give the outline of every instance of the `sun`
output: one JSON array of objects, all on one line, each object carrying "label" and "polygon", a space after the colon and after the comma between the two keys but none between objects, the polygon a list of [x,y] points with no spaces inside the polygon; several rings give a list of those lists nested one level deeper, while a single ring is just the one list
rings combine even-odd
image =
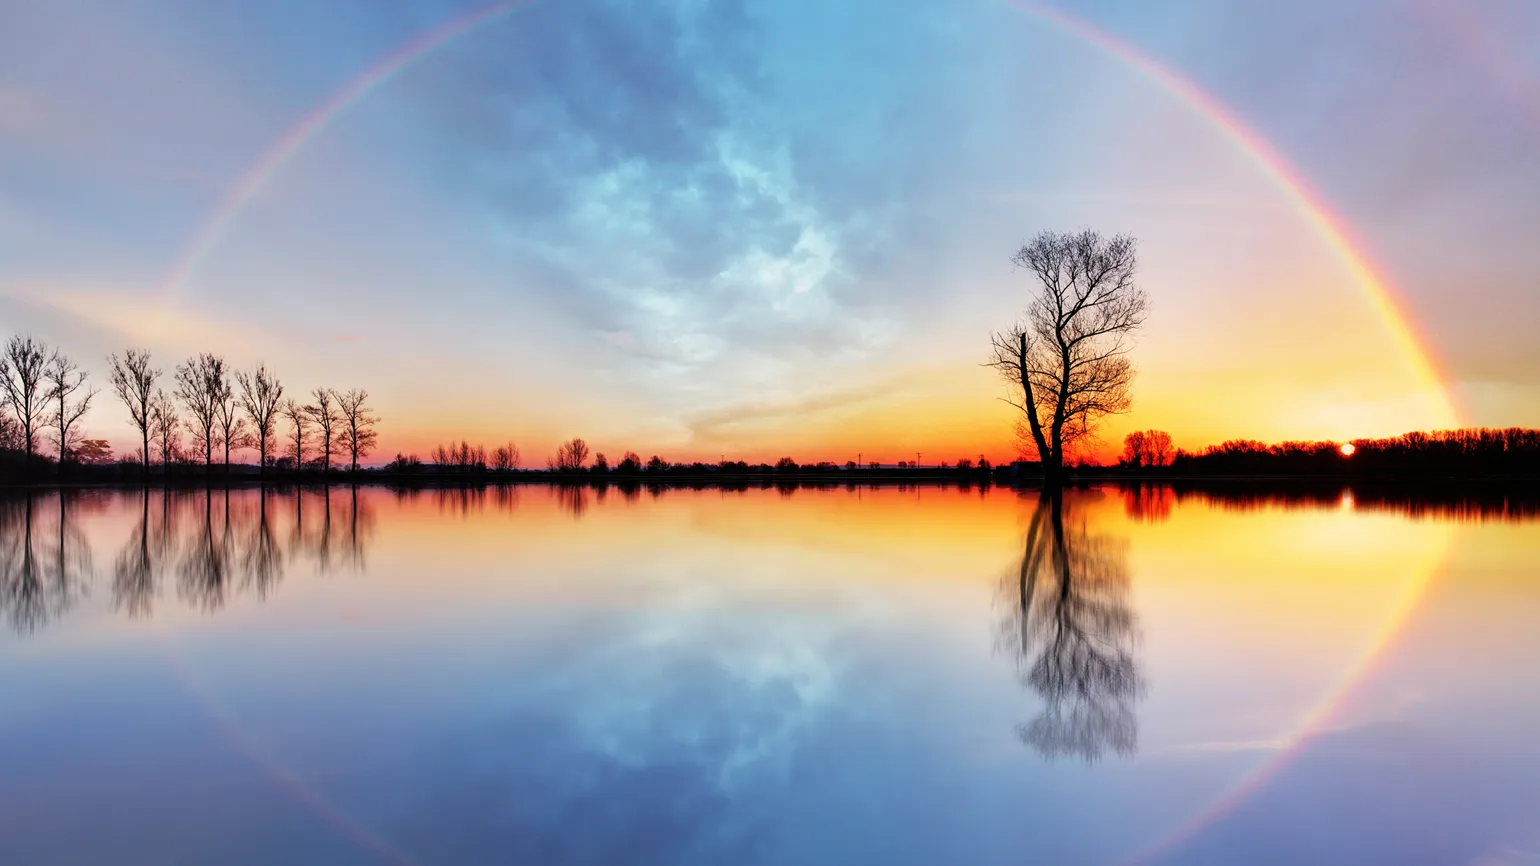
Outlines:
[{"label": "sun", "polygon": [[1338,448],[1343,457],[1350,457],[1356,452],[1356,447],[1351,443],[1344,443]]}]

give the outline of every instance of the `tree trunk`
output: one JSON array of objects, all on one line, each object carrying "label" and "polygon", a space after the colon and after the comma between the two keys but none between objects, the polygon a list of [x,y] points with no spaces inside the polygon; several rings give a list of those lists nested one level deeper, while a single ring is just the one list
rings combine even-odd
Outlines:
[{"label": "tree trunk", "polygon": [[1057,487],[1062,486],[1065,476],[1062,458],[1062,454],[1055,451],[1052,451],[1042,459],[1042,474],[1044,486]]}]

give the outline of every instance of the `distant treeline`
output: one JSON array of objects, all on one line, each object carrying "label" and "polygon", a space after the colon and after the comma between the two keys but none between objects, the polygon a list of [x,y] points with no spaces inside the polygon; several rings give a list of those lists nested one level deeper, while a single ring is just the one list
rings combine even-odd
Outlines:
[{"label": "distant treeline", "polygon": [[899,461],[895,464],[822,461],[802,464],[787,455],[773,463],[726,460],[714,463],[669,461],[655,454],[645,460],[632,450],[613,463],[603,452],[592,454],[585,440],[577,438],[562,443],[543,470],[520,470],[520,450],[511,443],[491,449],[465,441],[434,447],[427,462],[417,455],[399,454],[378,471],[393,476],[476,478],[500,478],[514,475],[571,479],[589,479],[601,477],[654,479],[723,476],[796,476],[903,475],[907,477],[986,477],[1010,473],[1010,466],[996,466],[981,455],[977,461],[970,458],[924,466],[917,462]]},{"label": "distant treeline", "polygon": [[1158,522],[1170,516],[1178,503],[1194,500],[1208,502],[1227,511],[1249,512],[1275,508],[1350,508],[1356,511],[1382,511],[1410,517],[1460,521],[1497,520],[1520,521],[1540,519],[1540,487],[1452,479],[1430,482],[1412,478],[1354,479],[1313,478],[1263,479],[1180,478],[1146,483],[1126,480],[1118,481],[1128,517],[1147,522]]},{"label": "distant treeline", "polygon": [[1285,442],[1272,445],[1250,440],[1232,440],[1196,453],[1177,451],[1167,466],[1144,470],[1179,476],[1206,475],[1391,476],[1415,477],[1460,476],[1540,476],[1540,430],[1513,428],[1505,429],[1468,429],[1409,433],[1392,438],[1354,440],[1346,446],[1333,442]]}]

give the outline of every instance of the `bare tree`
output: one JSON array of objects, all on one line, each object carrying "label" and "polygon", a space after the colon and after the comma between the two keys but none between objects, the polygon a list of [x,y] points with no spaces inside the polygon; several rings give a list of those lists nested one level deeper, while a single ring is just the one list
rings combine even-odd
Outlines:
[{"label": "bare tree", "polygon": [[1148,298],[1135,282],[1137,260],[1135,239],[1124,234],[1109,238],[1089,229],[1070,234],[1044,232],[1019,249],[1012,262],[1030,271],[1040,284],[1022,320],[1007,331],[993,334],[990,365],[1021,392],[1006,401],[1023,413],[1025,423],[1017,432],[1036,447],[1047,480],[1056,483],[1062,478],[1065,453],[1091,436],[1100,417],[1128,410],[1134,370],[1128,359],[1132,336],[1144,322]]},{"label": "bare tree", "polygon": [[582,470],[589,454],[589,448],[584,440],[580,438],[575,438],[564,443],[559,447],[555,456],[550,462],[550,469],[561,472],[573,472]]},{"label": "bare tree", "polygon": [[446,446],[439,444],[431,454],[439,472],[457,471],[461,473],[484,472],[487,467],[487,455],[483,445],[472,446],[463,440],[458,446],[452,443]]},{"label": "bare tree", "polygon": [[1126,435],[1124,441],[1124,450],[1120,461],[1127,466],[1136,469],[1142,467],[1146,451],[1145,435],[1143,431],[1136,431]]},{"label": "bare tree", "polygon": [[0,450],[21,450],[23,446],[22,432],[19,424],[6,410],[6,401],[0,397]]},{"label": "bare tree", "polygon": [[87,374],[61,353],[55,351],[45,367],[44,376],[47,402],[53,407],[46,422],[56,430],[60,472],[81,438],[78,424],[88,410],[97,390],[86,386]]},{"label": "bare tree", "polygon": [[279,408],[279,414],[290,423],[290,442],[296,471],[303,470],[306,447],[311,440],[310,429],[311,416],[306,408],[291,398],[283,401]]},{"label": "bare tree", "polygon": [[36,452],[38,430],[46,425],[48,401],[46,369],[55,353],[45,344],[30,337],[13,336],[6,344],[0,359],[0,399],[10,410],[21,429],[23,448],[29,458]]},{"label": "bare tree", "polygon": [[259,472],[265,478],[268,451],[271,444],[283,391],[282,385],[267,369],[263,364],[259,363],[250,373],[238,372],[235,377],[239,388],[239,403],[252,425],[252,436],[259,451]]},{"label": "bare tree", "polygon": [[219,435],[217,423],[218,390],[225,377],[225,367],[222,359],[209,353],[201,353],[175,368],[176,394],[186,407],[189,413],[187,425],[193,435],[195,447],[204,455],[205,472],[211,467],[213,453]]},{"label": "bare tree", "polygon": [[329,472],[331,458],[338,453],[341,446],[340,432],[343,425],[343,419],[337,394],[328,388],[317,388],[312,392],[316,402],[304,406],[304,410],[315,424],[320,438],[320,457],[323,473]]},{"label": "bare tree", "polygon": [[230,370],[221,359],[217,369],[207,382],[209,394],[214,403],[214,416],[218,440],[223,446],[223,463],[226,476],[229,475],[231,451],[246,446],[247,442],[245,418],[241,417],[240,406],[234,387],[234,371]]},{"label": "bare tree", "polygon": [[357,472],[359,459],[373,450],[377,443],[378,433],[373,429],[379,420],[367,405],[368,393],[363,389],[352,389],[344,393],[336,394],[337,405],[342,417],[342,422],[339,433],[343,449],[349,455],[352,471]]},{"label": "bare tree", "polygon": [[155,383],[161,373],[149,366],[150,356],[148,351],[129,349],[121,360],[116,354],[109,356],[110,371],[109,379],[115,391],[130,413],[132,423],[141,434],[143,451],[144,466],[147,473],[150,461],[151,407],[154,399]]},{"label": "bare tree", "polygon": [[1145,431],[1145,461],[1146,465],[1157,467],[1164,466],[1170,463],[1173,456],[1172,440],[1170,434],[1164,431],[1152,430]]},{"label": "bare tree", "polygon": [[1172,441],[1170,435],[1163,431],[1153,430],[1136,431],[1127,435],[1124,441],[1124,451],[1121,459],[1124,464],[1132,468],[1165,466],[1170,462],[1172,455]]},{"label": "bare tree", "polygon": [[514,443],[510,442],[506,445],[497,447],[493,452],[492,459],[492,467],[500,472],[510,472],[518,467],[521,459],[520,451]]},{"label": "bare tree", "polygon": [[181,430],[183,425],[177,414],[176,405],[165,391],[158,389],[151,403],[150,412],[150,431],[151,439],[159,452],[162,464],[168,474],[171,463],[181,450]]}]

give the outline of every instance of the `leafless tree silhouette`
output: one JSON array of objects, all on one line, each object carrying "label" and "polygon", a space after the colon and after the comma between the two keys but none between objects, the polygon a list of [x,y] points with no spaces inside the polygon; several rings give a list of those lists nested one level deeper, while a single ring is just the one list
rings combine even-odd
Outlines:
[{"label": "leafless tree silhouette", "polygon": [[47,400],[51,408],[46,421],[55,430],[60,472],[81,440],[78,424],[89,409],[97,390],[86,386],[87,374],[60,352],[55,351],[44,368],[44,379]]},{"label": "leafless tree silhouette", "polygon": [[302,470],[307,447],[312,440],[310,428],[311,417],[306,408],[292,399],[286,399],[280,404],[279,414],[290,423],[290,445],[296,471]]},{"label": "leafless tree silhouette", "polygon": [[1031,272],[1039,284],[1023,319],[1009,329],[992,335],[991,365],[1020,392],[1006,400],[1023,414],[1017,433],[1037,449],[1045,479],[1055,483],[1062,478],[1065,455],[1092,435],[1098,419],[1108,414],[1125,412],[1129,406],[1133,369],[1128,357],[1133,333],[1145,322],[1147,295],[1134,283],[1137,266],[1136,241],[1125,234],[1106,239],[1092,229],[1070,234],[1044,232],[1019,249],[1012,262]]},{"label": "leafless tree silhouette", "polygon": [[23,448],[22,432],[18,422],[7,412],[5,398],[0,394],[0,449],[19,451]]},{"label": "leafless tree silhouette", "polygon": [[1126,465],[1133,468],[1150,467],[1161,467],[1170,463],[1173,453],[1171,436],[1165,431],[1153,430],[1137,431],[1127,434],[1124,440],[1124,450],[1120,460]]},{"label": "leafless tree silhouette", "polygon": [[162,372],[150,367],[150,356],[148,351],[129,349],[121,360],[116,354],[109,356],[109,380],[114,390],[130,413],[131,422],[141,435],[144,467],[147,474],[150,463],[151,411],[155,388],[155,384]]},{"label": "leafless tree silhouette", "polygon": [[150,432],[152,440],[160,454],[162,464],[168,471],[172,462],[180,453],[182,423],[178,417],[175,405],[169,396],[162,390],[157,390],[150,407]]},{"label": "leafless tree silhouette", "polygon": [[439,472],[455,471],[461,473],[483,473],[487,467],[487,455],[483,445],[472,446],[463,440],[458,446],[454,444],[436,446],[431,456]]},{"label": "leafless tree silhouette", "polygon": [[1126,599],[1129,579],[1125,542],[1089,530],[1087,515],[1077,515],[1057,490],[1041,496],[1028,527],[1021,564],[1006,577],[1000,593],[1005,614],[1000,627],[1000,642],[1015,660],[1019,682],[1041,696],[1045,704],[1040,716],[1016,729],[1020,738],[1046,758],[1077,756],[1090,763],[1099,760],[1109,748],[1121,756],[1131,755],[1137,746],[1137,721],[1134,706],[1143,693],[1144,685],[1135,650],[1138,639],[1137,620]]},{"label": "leafless tree silhouette", "polygon": [[339,430],[343,450],[349,456],[352,471],[357,472],[359,459],[372,451],[377,444],[378,434],[374,427],[379,421],[367,404],[368,394],[364,389],[352,389],[336,396],[337,406],[342,418]]},{"label": "leafless tree silhouette", "polygon": [[216,437],[223,449],[223,466],[228,477],[232,450],[243,448],[248,444],[245,420],[242,416],[234,385],[234,374],[220,358],[216,369],[210,369],[206,385],[209,395],[213,402]]},{"label": "leafless tree silhouette", "polygon": [[194,445],[204,458],[205,471],[211,466],[214,449],[219,445],[218,439],[220,428],[218,422],[220,391],[226,377],[223,359],[208,353],[202,353],[177,366],[175,373],[176,395],[187,409],[187,426],[193,435]]},{"label": "leafless tree silhouette", "polygon": [[550,463],[550,468],[556,471],[571,472],[579,471],[583,469],[589,454],[589,448],[582,438],[574,438],[559,446],[556,454]]},{"label": "leafless tree silhouette", "polygon": [[283,392],[282,384],[267,369],[264,364],[258,363],[250,373],[239,372],[235,375],[238,386],[238,402],[252,424],[251,434],[259,451],[259,472],[265,477],[269,453]]},{"label": "leafless tree silhouette", "polygon": [[315,424],[319,438],[321,466],[323,473],[330,471],[331,458],[339,452],[341,445],[339,434],[344,423],[337,395],[329,388],[317,388],[312,392],[315,402],[305,406],[304,410]]},{"label": "leafless tree silhouette", "polygon": [[9,410],[20,427],[23,447],[28,457],[36,453],[38,432],[47,424],[48,394],[46,376],[47,367],[55,354],[46,344],[29,337],[13,336],[6,343],[0,357],[0,403]]},{"label": "leafless tree silhouette", "polygon": [[493,452],[492,459],[492,468],[500,472],[509,472],[519,467],[520,459],[520,451],[514,443],[510,442],[506,445],[497,447]]}]

